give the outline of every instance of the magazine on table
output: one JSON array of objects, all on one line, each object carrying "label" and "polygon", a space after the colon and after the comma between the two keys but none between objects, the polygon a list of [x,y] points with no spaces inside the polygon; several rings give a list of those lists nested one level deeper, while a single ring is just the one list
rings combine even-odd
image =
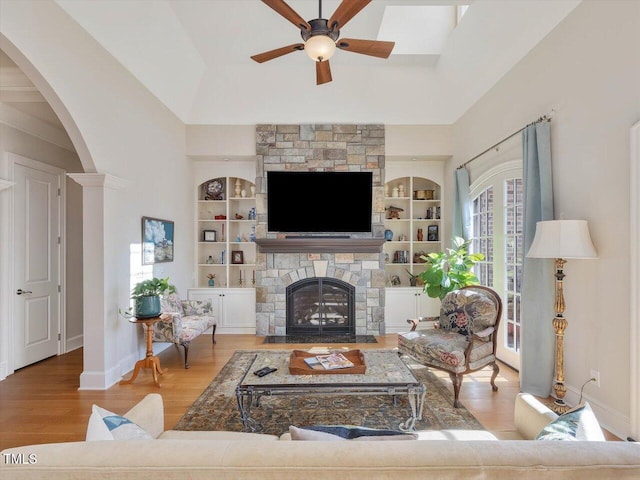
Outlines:
[{"label": "magazine on table", "polygon": [[331,353],[333,354],[319,355],[312,357],[305,358],[304,360],[312,369],[322,369],[322,368],[330,370],[354,367],[354,364],[341,353]]}]

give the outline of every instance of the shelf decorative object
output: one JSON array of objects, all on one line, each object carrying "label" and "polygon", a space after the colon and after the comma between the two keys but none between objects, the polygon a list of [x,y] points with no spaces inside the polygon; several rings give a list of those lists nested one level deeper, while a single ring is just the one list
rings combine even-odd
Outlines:
[{"label": "shelf decorative object", "polygon": [[387,219],[399,219],[400,217],[400,212],[403,212],[404,210],[403,208],[390,205],[387,209],[388,213]]},{"label": "shelf decorative object", "polygon": [[239,250],[235,251],[232,251],[232,264],[244,264],[244,255],[243,251]]},{"label": "shelf decorative object", "polygon": [[224,180],[220,178],[215,178],[204,183],[203,185],[204,199],[207,200],[224,200]]},{"label": "shelf decorative object", "polygon": [[204,230],[203,233],[203,241],[206,242],[216,242],[217,240],[217,231],[215,230]]}]

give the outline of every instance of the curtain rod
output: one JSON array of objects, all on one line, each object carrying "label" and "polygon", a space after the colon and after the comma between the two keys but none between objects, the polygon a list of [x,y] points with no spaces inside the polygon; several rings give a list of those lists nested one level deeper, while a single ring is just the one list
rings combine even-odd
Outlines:
[{"label": "curtain rod", "polygon": [[[552,118],[552,114],[542,116],[535,121],[525,126],[508,136],[498,142],[472,158],[459,166],[457,169],[465,168],[468,164],[482,156],[486,153],[502,144],[503,143],[521,132],[530,126],[538,123],[544,121],[548,121],[550,122]],[[555,113],[553,109],[551,113]]]}]

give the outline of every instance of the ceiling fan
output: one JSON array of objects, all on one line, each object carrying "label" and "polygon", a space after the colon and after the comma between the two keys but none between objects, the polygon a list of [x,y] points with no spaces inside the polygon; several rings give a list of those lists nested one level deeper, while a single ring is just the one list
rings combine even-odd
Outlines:
[{"label": "ceiling fan", "polygon": [[306,21],[298,14],[283,0],[261,0],[268,6],[299,28],[304,43],[297,43],[251,56],[254,61],[262,63],[295,51],[304,50],[316,64],[316,75],[317,85],[327,83],[332,81],[329,59],[337,48],[355,53],[363,54],[383,58],[388,58],[396,42],[353,39],[347,38],[339,39],[340,29],[352,18],[371,2],[371,0],[343,0],[329,20],[322,18],[322,0],[319,0],[319,18]]}]

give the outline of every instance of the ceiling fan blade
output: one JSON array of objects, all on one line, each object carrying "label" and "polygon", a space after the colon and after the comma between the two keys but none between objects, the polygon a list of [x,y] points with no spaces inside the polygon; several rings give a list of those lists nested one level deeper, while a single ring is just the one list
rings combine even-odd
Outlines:
[{"label": "ceiling fan blade", "polygon": [[276,58],[293,52],[295,51],[304,50],[304,43],[297,43],[269,51],[258,54],[251,56],[251,59],[259,63],[262,63]]},{"label": "ceiling fan blade", "polygon": [[392,51],[396,42],[382,41],[351,39],[341,39],[335,44],[338,48],[355,53],[363,54],[383,58],[388,58]]},{"label": "ceiling fan blade", "polygon": [[343,0],[329,20],[328,24],[329,28],[334,28],[342,29],[347,22],[352,18],[361,10],[371,2],[371,0]]},{"label": "ceiling fan blade", "polygon": [[269,6],[286,19],[293,23],[296,27],[310,31],[311,27],[307,21],[305,20],[283,0],[262,0],[265,4]]},{"label": "ceiling fan blade", "polygon": [[324,61],[316,62],[316,69],[317,85],[319,85],[333,81],[332,80],[331,72],[329,62],[330,61],[326,60]]}]

